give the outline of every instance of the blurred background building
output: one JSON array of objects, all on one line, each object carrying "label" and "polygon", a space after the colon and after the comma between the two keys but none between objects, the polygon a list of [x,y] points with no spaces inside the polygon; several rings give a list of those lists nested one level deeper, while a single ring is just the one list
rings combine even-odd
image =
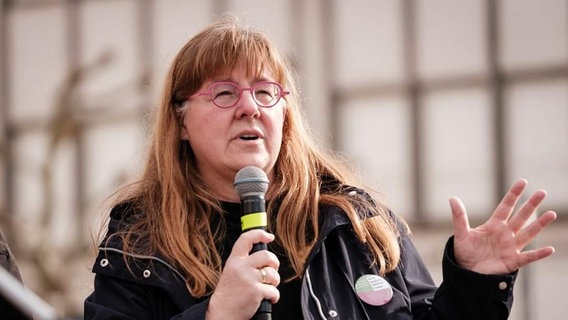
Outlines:
[{"label": "blurred background building", "polygon": [[133,178],[142,164],[149,122],[148,113],[157,102],[164,74],[174,55],[189,38],[227,10],[238,12],[254,25],[269,32],[298,68],[308,119],[322,142],[350,156],[368,179],[369,185],[384,194],[391,207],[411,223],[416,241],[437,282],[441,281],[440,263],[443,246],[452,229],[447,199],[454,194],[463,198],[474,226],[488,216],[512,181],[522,177],[529,179],[529,191],[545,188],[550,193],[542,210],[556,209],[561,219],[534,245],[554,244],[558,252],[551,258],[521,271],[512,319],[561,319],[565,301],[562,291],[568,284],[568,238],[563,230],[568,224],[568,11],[568,0],[273,0],[0,0],[0,225],[13,249],[26,285],[67,316],[81,317],[83,300],[92,290],[92,245],[107,209],[103,202],[120,183]]}]

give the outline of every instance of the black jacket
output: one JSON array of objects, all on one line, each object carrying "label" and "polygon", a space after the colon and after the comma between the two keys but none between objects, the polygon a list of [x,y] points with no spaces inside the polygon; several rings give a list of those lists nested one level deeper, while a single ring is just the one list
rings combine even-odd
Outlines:
[{"label": "black jacket", "polygon": [[[364,274],[378,274],[376,268],[371,266],[367,248],[355,237],[349,219],[336,207],[322,207],[321,212],[326,218],[322,226],[320,239],[309,257],[305,275],[302,279],[301,299],[304,319],[457,319],[462,320],[473,319],[486,320],[507,318],[512,304],[513,286],[517,273],[502,276],[492,275],[483,275],[462,269],[454,262],[452,237],[447,243],[443,258],[443,283],[437,288],[410,239],[404,232],[400,240],[401,261],[396,270],[387,274],[385,278],[393,288],[394,294],[390,302],[382,306],[372,306],[360,300],[355,291],[355,281]],[[185,286],[182,274],[158,254],[154,256],[140,256],[122,252],[118,236],[109,242],[103,241],[93,268],[95,275],[95,290],[85,301],[85,319],[204,319],[209,299],[205,297],[200,299],[191,296]],[[129,211],[126,206],[118,206],[113,209],[107,237],[120,230],[122,222]],[[125,263],[124,254],[134,262],[128,268]]]}]

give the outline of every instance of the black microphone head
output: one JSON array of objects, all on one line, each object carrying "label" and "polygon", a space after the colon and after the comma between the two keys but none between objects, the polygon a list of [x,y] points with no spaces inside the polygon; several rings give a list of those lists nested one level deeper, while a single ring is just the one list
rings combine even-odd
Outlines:
[{"label": "black microphone head", "polygon": [[268,189],[268,185],[269,181],[265,172],[261,169],[257,167],[253,166],[247,166],[238,171],[235,177],[234,185],[240,198],[249,195],[259,194],[264,195]]}]

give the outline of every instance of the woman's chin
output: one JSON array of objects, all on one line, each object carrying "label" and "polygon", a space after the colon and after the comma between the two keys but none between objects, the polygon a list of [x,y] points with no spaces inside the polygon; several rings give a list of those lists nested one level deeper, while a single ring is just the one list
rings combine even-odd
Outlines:
[{"label": "woman's chin", "polygon": [[265,160],[267,159],[257,159],[252,158],[248,159],[240,159],[240,161],[236,162],[235,168],[237,171],[245,167],[250,166],[258,167],[259,168],[266,172],[270,170],[272,166]]}]

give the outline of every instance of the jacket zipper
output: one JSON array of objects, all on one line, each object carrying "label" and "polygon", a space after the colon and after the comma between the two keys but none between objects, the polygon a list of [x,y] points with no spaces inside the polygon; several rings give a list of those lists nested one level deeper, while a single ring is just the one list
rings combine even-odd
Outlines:
[{"label": "jacket zipper", "polygon": [[316,305],[317,310],[321,318],[321,319],[325,320],[327,319],[324,312],[323,312],[320,300],[317,297],[313,289],[310,276],[309,269],[309,265],[306,270],[305,275],[308,286],[309,292],[310,292],[310,296],[313,298]]}]

